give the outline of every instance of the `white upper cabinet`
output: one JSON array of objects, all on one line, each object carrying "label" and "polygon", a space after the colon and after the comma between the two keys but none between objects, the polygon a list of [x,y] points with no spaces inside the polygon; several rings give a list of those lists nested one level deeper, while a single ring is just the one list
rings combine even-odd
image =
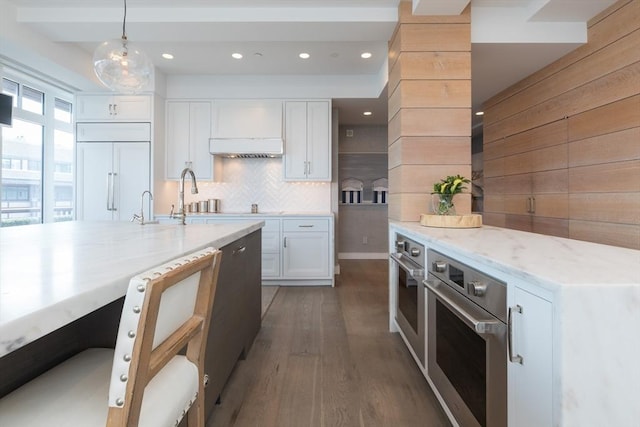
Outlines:
[{"label": "white upper cabinet", "polygon": [[220,173],[220,164],[214,165],[214,158],[209,152],[209,140],[211,133],[211,102],[207,101],[190,102],[186,101],[167,101],[166,108],[166,179],[176,180],[180,178],[181,171],[186,167],[192,168],[198,180],[215,180]]},{"label": "white upper cabinet", "polygon": [[284,180],[289,181],[331,181],[331,144],[330,101],[288,101],[285,105],[285,143],[284,166]]},{"label": "white upper cabinet", "polygon": [[79,95],[76,99],[76,121],[141,121],[150,122],[152,118],[151,100],[151,96],[147,95],[106,95]]},{"label": "white upper cabinet", "polygon": [[282,101],[278,100],[214,100],[213,105],[212,119],[213,123],[211,138],[228,139],[282,138],[283,118]]}]

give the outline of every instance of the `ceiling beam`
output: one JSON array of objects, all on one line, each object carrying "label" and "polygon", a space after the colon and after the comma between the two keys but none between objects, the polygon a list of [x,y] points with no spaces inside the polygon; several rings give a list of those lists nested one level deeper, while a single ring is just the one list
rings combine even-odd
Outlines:
[{"label": "ceiling beam", "polygon": [[462,12],[470,2],[470,0],[412,0],[413,10],[413,15],[460,15]]}]

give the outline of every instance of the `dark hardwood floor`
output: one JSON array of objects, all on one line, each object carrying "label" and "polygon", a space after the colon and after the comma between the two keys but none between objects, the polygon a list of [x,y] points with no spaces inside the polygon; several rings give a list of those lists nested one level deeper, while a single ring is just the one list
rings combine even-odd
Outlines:
[{"label": "dark hardwood floor", "polygon": [[282,427],[323,426],[426,426],[433,427],[450,425],[422,375],[398,334],[388,333],[388,262],[384,260],[341,260],[341,273],[337,278],[336,287],[280,287],[263,319],[262,327],[246,359],[238,363],[207,426],[211,427],[248,426]]}]

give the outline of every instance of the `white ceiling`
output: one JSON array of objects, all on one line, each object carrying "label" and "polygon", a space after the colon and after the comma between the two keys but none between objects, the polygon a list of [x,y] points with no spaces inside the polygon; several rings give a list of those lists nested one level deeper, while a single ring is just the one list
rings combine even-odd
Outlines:
[{"label": "white ceiling", "polygon": [[[386,73],[387,44],[396,25],[398,0],[127,0],[127,37],[149,54],[158,70],[169,76],[178,75],[315,76],[341,76],[369,78]],[[614,0],[472,0],[472,65],[474,110],[479,109],[483,101],[529,74],[574,49],[586,40],[586,21],[614,2]],[[91,53],[101,41],[120,37],[122,28],[123,0],[4,0],[17,6],[17,22],[57,43],[72,43]],[[381,84],[370,93],[381,94],[378,99],[333,98],[338,111],[342,124],[387,123],[386,92]],[[422,11],[441,4],[441,0],[414,0],[414,6]],[[171,61],[161,59],[163,52],[171,52],[176,57]],[[312,54],[309,60],[301,60],[297,54],[304,51]],[[244,54],[243,60],[231,59],[232,51]],[[364,108],[375,112],[371,117],[361,116]],[[374,54],[370,59],[359,58],[364,51]]]}]

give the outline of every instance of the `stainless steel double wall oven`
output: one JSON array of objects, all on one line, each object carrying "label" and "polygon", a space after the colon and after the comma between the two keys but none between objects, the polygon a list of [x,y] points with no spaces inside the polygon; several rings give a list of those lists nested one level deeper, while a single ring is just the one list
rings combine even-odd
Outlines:
[{"label": "stainless steel double wall oven", "polygon": [[389,255],[393,262],[395,275],[391,281],[396,293],[396,322],[411,347],[423,366],[425,362],[425,301],[423,287],[421,283],[425,274],[425,257],[424,246],[401,234],[397,234],[395,241],[396,252]]},{"label": "stainless steel double wall oven", "polygon": [[428,250],[428,276],[424,282],[427,292],[427,318],[428,374],[435,387],[460,425],[466,427],[484,426],[491,427],[503,427],[507,425],[507,346],[506,285],[502,282],[433,250]]}]

